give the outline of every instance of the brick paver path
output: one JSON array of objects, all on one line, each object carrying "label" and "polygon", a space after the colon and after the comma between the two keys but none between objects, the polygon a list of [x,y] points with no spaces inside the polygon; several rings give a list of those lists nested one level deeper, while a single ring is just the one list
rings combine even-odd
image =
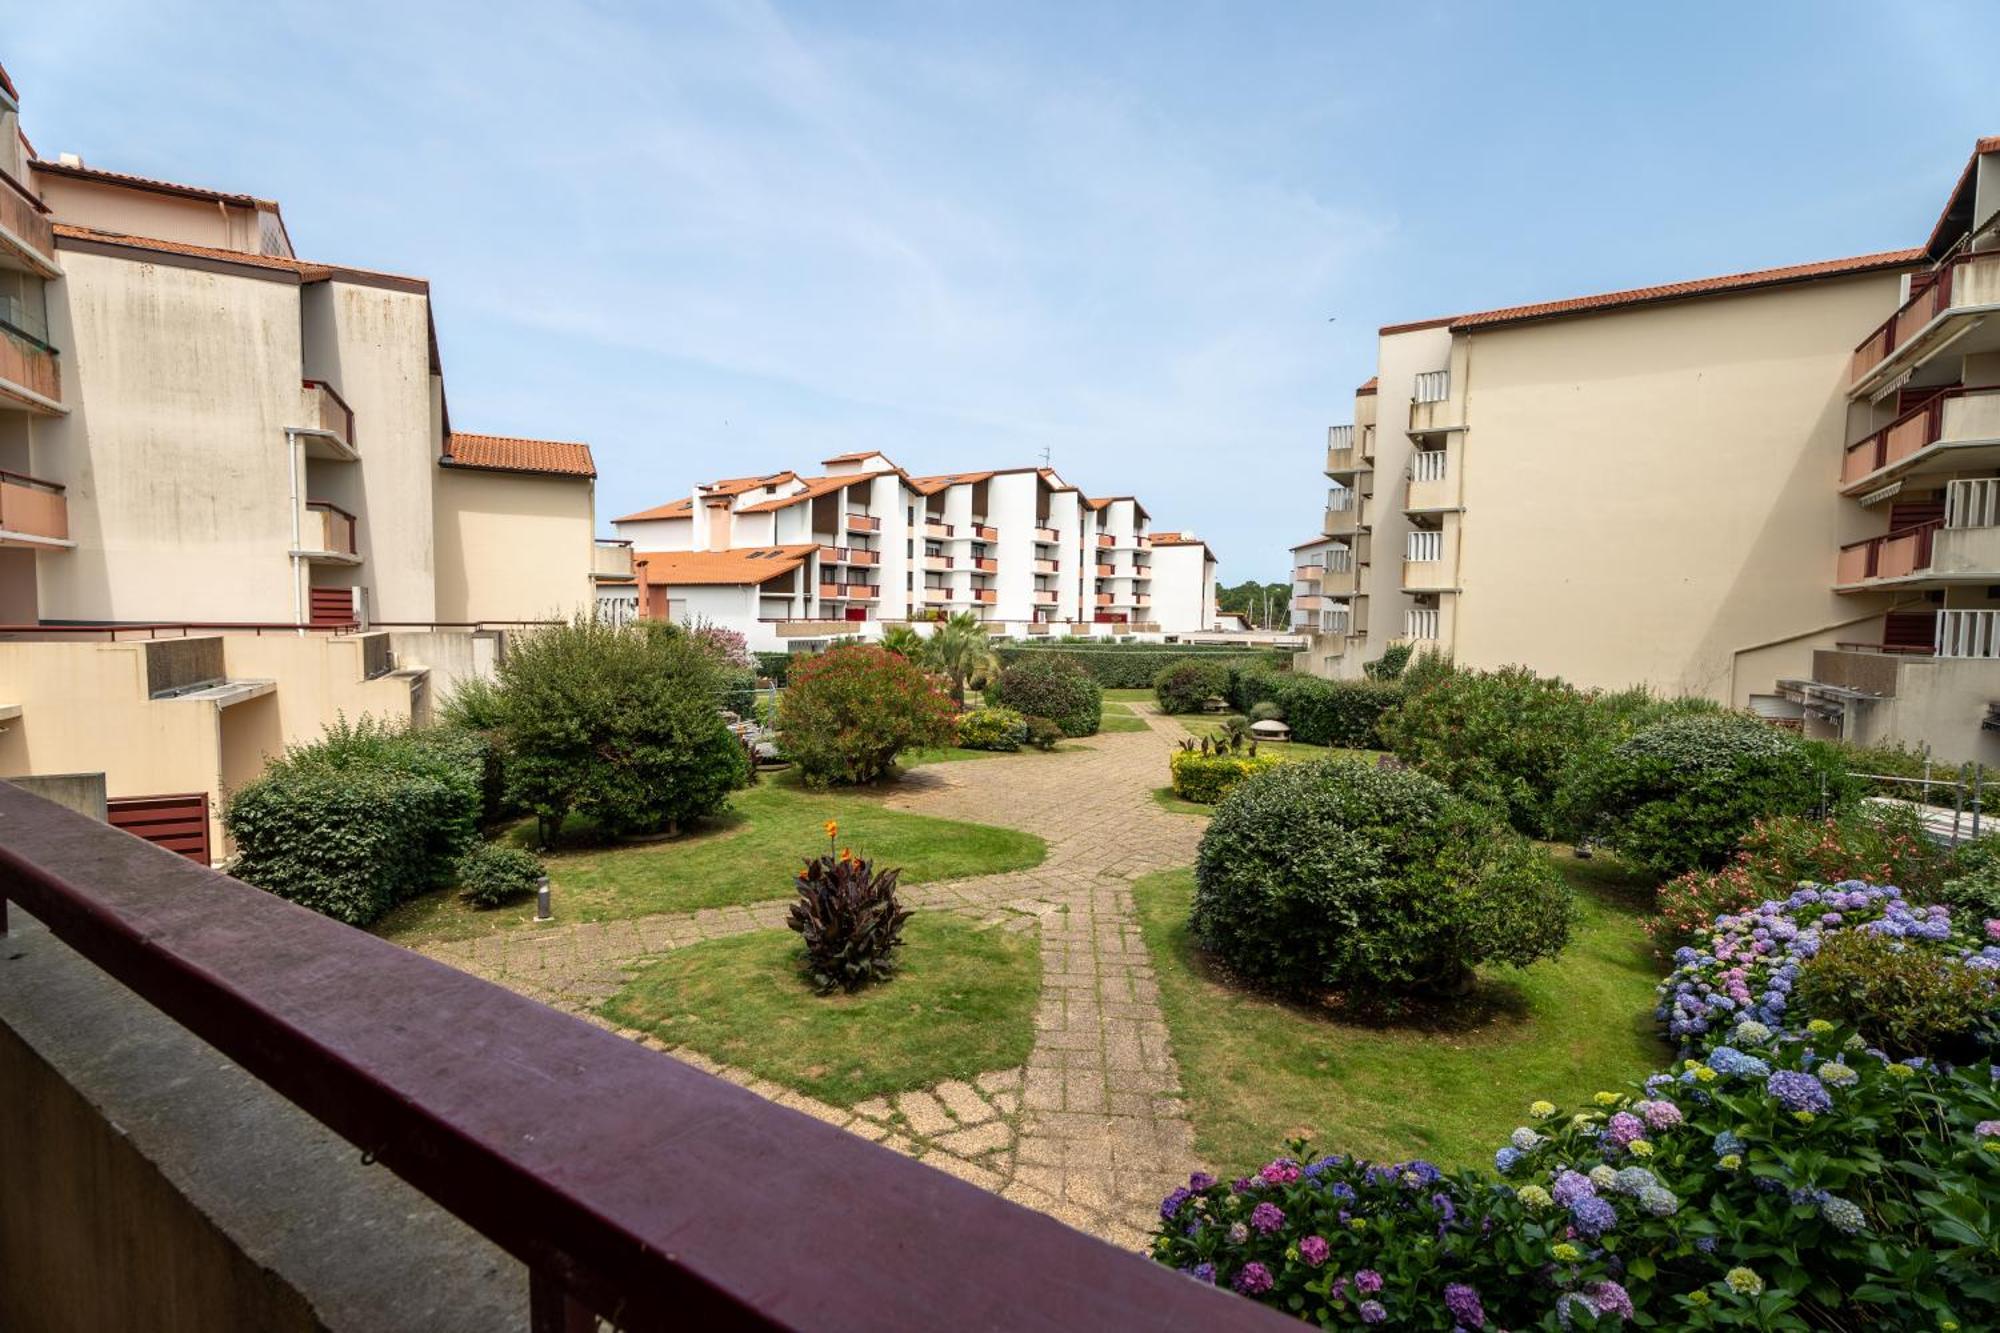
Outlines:
[{"label": "brick paver path", "polygon": [[[1193,1139],[1151,967],[1134,916],[1130,880],[1150,871],[1191,864],[1204,821],[1160,809],[1150,793],[1164,784],[1177,725],[1135,704],[1150,723],[1147,732],[1099,735],[1056,755],[1020,754],[915,769],[886,803],[893,808],[1033,831],[1048,842],[1048,857],[1033,870],[913,886],[902,891],[913,907],[961,912],[1001,930],[1039,929],[1044,977],[1028,1066],[844,1108],[828,1106],[683,1049],[676,1056],[1129,1248],[1140,1248],[1158,1201],[1193,1165]],[[428,947],[434,956],[601,1023],[595,1007],[621,987],[644,957],[722,935],[782,926],[789,899],[762,904],[535,929]]]}]

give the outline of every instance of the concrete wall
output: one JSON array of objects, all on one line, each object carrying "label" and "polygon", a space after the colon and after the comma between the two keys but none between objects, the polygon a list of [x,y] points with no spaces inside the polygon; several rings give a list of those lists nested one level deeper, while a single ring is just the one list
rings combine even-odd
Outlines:
[{"label": "concrete wall", "polygon": [[120,234],[141,236],[254,253],[260,252],[259,217],[254,209],[63,176],[52,172],[34,171],[34,186],[54,214],[63,222]]},{"label": "concrete wall", "polygon": [[1209,629],[1215,582],[1215,565],[1202,544],[1153,546],[1151,556],[1153,605],[1147,618],[1158,622],[1162,634],[1183,634]]},{"label": "concrete wall", "polygon": [[[472,621],[521,621],[565,619],[594,602],[592,583],[594,485],[588,479],[491,472],[460,468],[431,468],[436,475],[437,616],[406,617],[413,620]],[[378,619],[406,619],[381,611]]]}]

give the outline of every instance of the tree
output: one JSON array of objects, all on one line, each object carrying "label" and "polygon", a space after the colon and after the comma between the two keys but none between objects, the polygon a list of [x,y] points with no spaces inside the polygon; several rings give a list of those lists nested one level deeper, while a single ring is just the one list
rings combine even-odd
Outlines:
[{"label": "tree", "polygon": [[925,646],[924,658],[950,680],[952,701],[963,706],[968,679],[977,683],[998,671],[999,662],[990,644],[986,629],[973,612],[960,612],[950,617],[931,635]]},{"label": "tree", "polygon": [[898,624],[889,627],[882,632],[881,645],[885,650],[895,653],[911,661],[920,661],[925,651],[925,637],[907,624]]},{"label": "tree", "polygon": [[722,698],[730,683],[713,645],[682,628],[648,621],[622,628],[581,616],[570,623],[537,630],[511,645],[498,670],[501,725],[509,747],[509,795],[538,816],[544,843],[550,842],[570,812],[586,816],[608,835],[678,829],[683,823],[716,812],[749,775],[748,757],[721,715]]},{"label": "tree", "polygon": [[1242,583],[1226,587],[1218,587],[1216,597],[1218,611],[1242,613],[1253,627],[1276,629],[1288,628],[1290,621],[1291,585],[1281,582],[1261,583],[1251,579]]}]

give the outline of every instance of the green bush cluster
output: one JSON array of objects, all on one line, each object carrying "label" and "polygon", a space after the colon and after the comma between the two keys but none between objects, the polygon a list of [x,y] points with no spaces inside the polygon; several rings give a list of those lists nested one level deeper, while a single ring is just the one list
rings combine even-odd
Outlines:
[{"label": "green bush cluster", "polygon": [[523,849],[482,842],[474,845],[457,866],[457,880],[462,893],[476,907],[484,909],[496,908],[534,893],[544,869],[539,858]]},{"label": "green bush cluster", "polygon": [[1339,758],[1269,767],[1240,780],[1219,806],[1199,846],[1191,927],[1197,940],[1243,978],[1291,993],[1359,992],[1352,998],[1383,1002],[1414,992],[1451,991],[1467,982],[1472,967],[1488,961],[1522,965],[1558,954],[1569,938],[1574,912],[1568,891],[1546,857],[1483,809],[1423,775]]},{"label": "green bush cluster", "polygon": [[887,774],[903,750],[946,745],[954,738],[951,702],[922,669],[899,654],[872,645],[856,644],[835,647],[796,663],[778,715],[778,742],[810,785],[871,783]]},{"label": "green bush cluster", "polygon": [[1230,672],[1226,662],[1188,659],[1163,669],[1152,682],[1156,700],[1162,712],[1169,714],[1179,714],[1199,711],[1208,698],[1226,696],[1230,682]]},{"label": "green bush cluster", "polygon": [[1403,687],[1394,681],[1334,680],[1257,668],[1232,670],[1228,698],[1239,713],[1252,714],[1260,702],[1275,705],[1290,728],[1293,740],[1309,744],[1355,748],[1381,748],[1380,728],[1386,716],[1403,698]]},{"label": "green bush cluster", "polygon": [[1026,728],[1025,743],[1040,751],[1047,752],[1055,750],[1064,737],[1061,727],[1050,719],[1043,717],[1031,716],[1024,719]]},{"label": "green bush cluster", "polygon": [[1994,1019],[1994,994],[1989,972],[1965,966],[1950,952],[1864,930],[1846,930],[1826,934],[1817,953],[1799,971],[1792,996],[1806,1013],[1853,1028],[1867,1043],[1895,1057],[1944,1057],[1959,1063],[1980,1054],[1976,1038]]},{"label": "green bush cluster", "polygon": [[956,719],[958,745],[968,749],[1015,752],[1029,737],[1029,728],[1026,719],[1019,713],[1004,707],[989,707],[969,710]]},{"label": "green bush cluster", "polygon": [[352,725],[341,719],[315,744],[295,747],[230,796],[222,818],[237,850],[232,872],[240,879],[350,925],[368,925],[404,899],[451,884],[459,859],[475,844],[482,810],[483,759],[476,740],[459,732],[399,730],[365,718]]},{"label": "green bush cluster", "polygon": [[1282,761],[1272,756],[1255,756],[1239,753],[1207,753],[1197,750],[1177,750],[1170,758],[1171,786],[1174,794],[1184,800],[1204,804],[1216,804],[1242,779]]},{"label": "green bush cluster", "polygon": [[775,685],[783,687],[787,684],[789,671],[794,655],[787,652],[758,651],[752,654],[755,672],[758,676],[769,679]]},{"label": "green bush cluster", "polygon": [[1102,688],[1099,682],[1067,655],[1037,651],[1007,663],[986,693],[987,701],[1028,716],[1046,718],[1055,723],[1065,736],[1080,737],[1095,734],[1101,725]]},{"label": "green bush cluster", "polygon": [[1051,646],[1011,644],[997,646],[995,650],[1003,668],[1026,660],[1059,659],[1075,664],[1105,689],[1150,689],[1163,671],[1184,661],[1191,661],[1239,667],[1259,666],[1272,670],[1288,669],[1291,655],[1269,650],[1246,651],[1234,645],[1167,645],[1152,643],[1081,643],[1073,645]]}]

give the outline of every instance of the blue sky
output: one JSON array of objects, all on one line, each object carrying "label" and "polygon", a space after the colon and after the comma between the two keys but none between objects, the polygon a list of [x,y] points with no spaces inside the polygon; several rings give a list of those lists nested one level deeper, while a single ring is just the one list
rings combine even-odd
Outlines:
[{"label": "blue sky", "polygon": [[919,472],[1052,462],[1086,491],[1140,492],[1159,526],[1196,529],[1218,550],[1225,580],[1281,576],[1285,547],[1317,530],[1324,427],[1347,419],[1380,323],[1917,244],[1978,135],[2000,132],[2000,89],[1976,51],[1995,37],[1992,9],[1976,4],[730,4],[185,4],[114,0],[10,14],[4,50],[38,150],[80,152],[91,164],[280,198],[301,255],[431,278],[455,424],[463,429],[590,440],[600,465],[600,520],[685,493],[694,480],[777,469],[868,446]]}]

